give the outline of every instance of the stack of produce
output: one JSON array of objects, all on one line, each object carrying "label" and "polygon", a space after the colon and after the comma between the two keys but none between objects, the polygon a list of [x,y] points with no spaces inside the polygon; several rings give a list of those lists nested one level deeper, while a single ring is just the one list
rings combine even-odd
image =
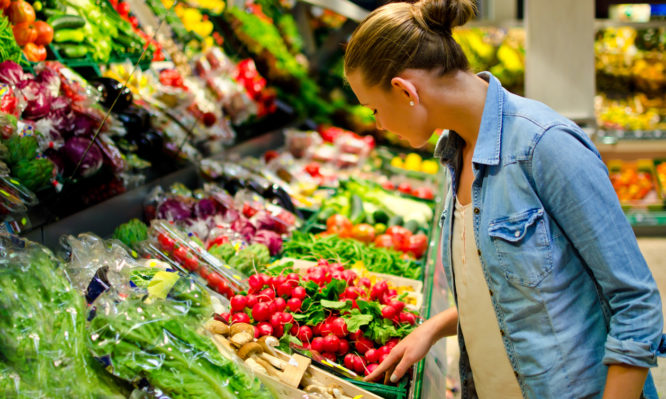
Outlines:
[{"label": "stack of produce", "polygon": [[249,277],[250,289],[246,295],[238,294],[231,299],[231,313],[218,314],[216,318],[227,323],[253,323],[255,337],[274,336],[281,340],[281,348],[290,350],[291,345],[310,351],[315,355],[346,366],[350,370],[367,375],[385,358],[398,341],[414,329],[418,317],[416,313],[405,308],[405,303],[397,296],[397,292],[388,288],[386,281],[378,281],[372,286],[368,278],[360,278],[353,270],[346,270],[342,264],[320,260],[318,265],[307,269],[302,277],[291,269],[287,263],[268,270],[276,275],[256,274]]},{"label": "stack of produce", "polygon": [[[16,43],[22,48],[24,54],[28,61],[37,62],[45,60],[47,56],[46,46],[50,44],[54,37],[54,31],[50,24],[44,21],[37,20],[35,10],[31,4],[26,1],[21,0],[5,1],[0,2],[0,8],[8,18],[11,24]],[[11,59],[17,62],[19,61],[10,57],[5,59]]]},{"label": "stack of produce", "polygon": [[[88,56],[95,62],[106,64],[113,58],[118,59],[124,59],[130,57],[138,58],[147,43],[134,32],[132,25],[121,17],[109,2],[89,0],[45,0],[43,13],[49,16],[48,20],[55,32],[54,47],[60,56],[67,59],[74,59]],[[146,59],[151,60],[153,49],[149,49]]]}]

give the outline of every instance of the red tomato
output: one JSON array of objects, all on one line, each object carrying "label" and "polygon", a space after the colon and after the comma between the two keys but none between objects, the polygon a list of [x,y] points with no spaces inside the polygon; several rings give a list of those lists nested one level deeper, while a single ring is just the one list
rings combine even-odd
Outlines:
[{"label": "red tomato", "polygon": [[392,237],[393,241],[393,247],[398,250],[404,252],[408,251],[409,243],[409,239],[412,235],[411,231],[401,226],[392,226],[387,229],[386,233]]},{"label": "red tomato", "polygon": [[189,252],[186,246],[180,246],[173,251],[173,256],[175,260],[182,264],[184,264],[186,260],[189,256]]},{"label": "red tomato", "polygon": [[195,257],[190,254],[187,254],[189,255],[185,258],[184,265],[185,268],[190,271],[195,271],[198,269],[199,263],[196,257]]},{"label": "red tomato", "polygon": [[426,186],[422,186],[417,188],[412,191],[412,195],[422,199],[426,199],[429,200],[434,199],[434,195],[432,189]]},{"label": "red tomato", "polygon": [[308,164],[307,164],[304,169],[306,173],[308,173],[310,176],[315,177],[321,176],[320,171],[320,165],[316,162],[312,162]]},{"label": "red tomato", "polygon": [[425,253],[427,249],[427,236],[422,233],[418,233],[420,234],[412,235],[409,239],[406,252],[412,253],[416,259],[421,258]]},{"label": "red tomato", "polygon": [[13,30],[14,37],[17,44],[22,47],[29,43],[34,42],[37,38],[37,30],[34,23],[30,22],[22,22],[14,25]]},{"label": "red tomato", "polygon": [[37,33],[37,37],[33,42],[38,45],[42,45],[46,46],[52,42],[54,34],[53,28],[47,23],[43,21],[35,21],[34,25]]},{"label": "red tomato", "polygon": [[209,286],[215,290],[220,293],[224,293],[228,290],[228,286],[226,282],[222,276],[219,273],[213,272],[208,275],[207,280]]},{"label": "red tomato", "polygon": [[39,45],[32,43],[28,43],[24,46],[23,51],[27,59],[32,62],[37,62],[44,61],[47,56],[47,52],[45,46]]},{"label": "red tomato", "polygon": [[382,234],[378,236],[377,236],[374,241],[374,245],[379,248],[392,248],[393,246],[393,239],[391,235],[386,234]]},{"label": "red tomato", "polygon": [[170,252],[173,250],[174,245],[174,241],[168,234],[164,233],[160,233],[158,236],[158,241],[162,247],[164,249]]},{"label": "red tomato", "polygon": [[120,15],[125,17],[128,16],[130,9],[129,4],[123,1],[121,2],[119,2],[116,9],[117,11]]},{"label": "red tomato", "polygon": [[373,227],[368,224],[361,223],[357,225],[352,228],[351,233],[352,238],[365,243],[369,243],[374,241],[375,237],[375,231]]},{"label": "red tomato", "polygon": [[397,188],[398,190],[399,191],[406,194],[411,194],[412,192],[412,188],[410,184],[406,182],[402,182],[404,183],[400,183]]},{"label": "red tomato", "polygon": [[4,10],[8,7],[9,7],[11,1],[9,0],[0,0],[0,10]]},{"label": "red tomato", "polygon": [[353,226],[351,222],[348,218],[344,216],[339,214],[335,214],[328,218],[326,223],[327,229],[330,233],[342,235],[347,235],[351,230]]},{"label": "red tomato", "polygon": [[391,181],[387,181],[383,183],[382,186],[385,189],[391,191],[395,189],[395,186]]},{"label": "red tomato", "polygon": [[6,9],[5,13],[8,17],[11,23],[15,25],[20,24],[25,22],[30,23],[34,22],[36,18],[35,12],[33,7],[27,2],[22,0],[11,0],[10,6]]}]

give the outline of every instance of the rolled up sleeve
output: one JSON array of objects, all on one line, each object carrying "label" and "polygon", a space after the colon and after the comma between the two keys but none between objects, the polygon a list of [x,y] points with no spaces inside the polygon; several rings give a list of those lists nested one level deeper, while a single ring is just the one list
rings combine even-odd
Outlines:
[{"label": "rolled up sleeve", "polygon": [[623,212],[608,176],[608,171],[589,139],[574,127],[559,125],[546,130],[534,147],[532,162],[532,172],[537,192],[546,210],[557,223],[589,268],[607,301],[611,311],[610,324],[605,349],[604,364],[624,364],[642,367],[653,367],[657,365],[657,356],[664,356],[663,316],[660,296],[654,279],[640,251],[632,229]]}]

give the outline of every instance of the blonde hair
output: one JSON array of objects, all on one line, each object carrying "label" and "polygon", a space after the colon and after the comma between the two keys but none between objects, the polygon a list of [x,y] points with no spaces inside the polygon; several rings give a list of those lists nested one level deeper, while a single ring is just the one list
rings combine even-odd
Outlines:
[{"label": "blonde hair", "polygon": [[468,61],[461,48],[451,35],[451,31],[454,27],[463,25],[476,14],[476,7],[473,0],[421,0],[415,3],[398,2],[387,4],[373,11],[356,29],[352,35],[345,52],[345,73],[349,74],[357,70],[361,71],[364,83],[371,87],[379,84],[387,90],[390,86],[390,80],[406,69],[421,69],[432,70],[437,69],[440,76],[454,70],[467,70],[469,66]]}]

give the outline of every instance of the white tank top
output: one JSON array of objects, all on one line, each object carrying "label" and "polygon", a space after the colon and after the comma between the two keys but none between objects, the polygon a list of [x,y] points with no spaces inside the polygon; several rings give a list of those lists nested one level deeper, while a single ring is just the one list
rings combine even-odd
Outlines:
[{"label": "white tank top", "polygon": [[500,397],[504,399],[522,398],[522,394],[505,349],[494,309],[491,300],[487,283],[484,277],[480,257],[478,253],[474,233],[471,203],[464,206],[456,199],[452,238],[452,259],[455,284],[457,295],[460,327],[463,332],[478,397],[483,399]]}]

